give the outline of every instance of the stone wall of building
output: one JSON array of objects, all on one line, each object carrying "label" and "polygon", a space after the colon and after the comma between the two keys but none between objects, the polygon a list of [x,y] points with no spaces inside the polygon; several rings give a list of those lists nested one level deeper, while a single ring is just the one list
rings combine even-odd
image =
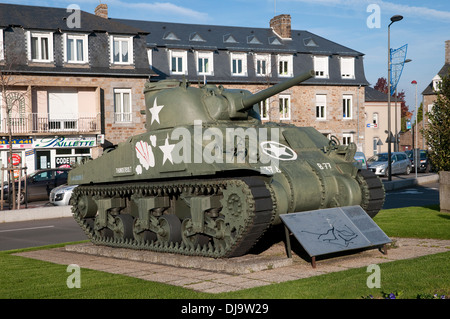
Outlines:
[{"label": "stone wall of building", "polygon": [[[284,91],[277,95],[270,98],[270,104],[269,121],[291,124],[302,127],[313,127],[325,135],[331,134],[336,136],[342,142],[343,138],[343,134],[352,134],[353,142],[357,144],[359,143],[358,147],[362,152],[365,146],[364,131],[365,120],[364,93],[364,88],[359,88],[355,86],[325,86],[299,85]],[[279,102],[279,95],[290,95],[291,111],[290,120],[280,119]],[[316,119],[316,94],[322,94],[326,95],[326,119]],[[343,109],[342,100],[344,95],[351,95],[353,104],[353,113],[351,119],[343,119]],[[254,93],[270,87],[267,85],[230,85],[228,84],[223,86],[228,89],[244,89]]]},{"label": "stone wall of building", "polygon": [[[32,75],[15,75],[14,81],[17,85],[26,86],[30,92],[35,88],[41,89],[44,88],[58,87],[63,88],[67,87],[90,88],[95,88],[98,98],[95,105],[90,106],[91,113],[101,113],[103,106],[104,110],[104,130],[105,138],[112,143],[116,144],[123,141],[130,136],[139,134],[145,132],[145,120],[144,116],[140,114],[140,110],[145,110],[145,101],[143,92],[146,79],[138,78],[100,77],[80,76],[54,76]],[[126,123],[117,123],[114,118],[114,89],[131,89],[131,100],[132,110],[131,121]],[[27,112],[32,113],[31,106],[33,104],[28,102]],[[99,128],[98,133],[102,133]],[[25,132],[26,135],[31,133]],[[31,100],[31,92],[29,95]]]}]

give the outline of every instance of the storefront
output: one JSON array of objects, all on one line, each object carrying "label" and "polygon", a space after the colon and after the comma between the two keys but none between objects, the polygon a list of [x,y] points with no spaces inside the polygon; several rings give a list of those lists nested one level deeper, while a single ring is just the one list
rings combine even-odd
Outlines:
[{"label": "storefront", "polygon": [[91,136],[76,136],[64,137],[60,136],[52,137],[39,137],[35,139],[33,144],[35,163],[35,169],[63,167],[71,166],[75,163],[80,163],[85,159],[92,157],[92,149],[97,146],[96,137],[95,135]]},{"label": "storefront", "polygon": [[[11,143],[12,147],[12,165],[17,166],[27,167],[31,168],[31,172],[35,170],[34,169],[34,160],[29,157],[33,150],[33,138],[14,138]],[[9,162],[10,154],[10,144],[7,138],[2,138],[0,141],[0,167],[7,168]],[[7,178],[6,170],[4,173],[4,180],[8,179]],[[18,171],[14,173],[18,176]],[[30,172],[28,169],[27,173]]]}]

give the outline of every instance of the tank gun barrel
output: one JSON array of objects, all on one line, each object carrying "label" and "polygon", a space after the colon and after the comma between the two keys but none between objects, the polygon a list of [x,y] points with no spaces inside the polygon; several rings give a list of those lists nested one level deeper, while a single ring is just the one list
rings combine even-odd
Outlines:
[{"label": "tank gun barrel", "polygon": [[249,109],[255,104],[270,97],[279,93],[291,87],[309,79],[314,76],[314,71],[312,70],[310,71],[283,82],[275,85],[259,92],[255,94],[249,96],[242,99],[242,107],[243,105],[242,111]]}]

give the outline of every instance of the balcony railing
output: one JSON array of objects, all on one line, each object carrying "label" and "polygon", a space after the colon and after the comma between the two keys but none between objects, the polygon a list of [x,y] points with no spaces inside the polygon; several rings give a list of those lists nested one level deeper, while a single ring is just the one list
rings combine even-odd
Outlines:
[{"label": "balcony railing", "polygon": [[0,133],[4,134],[8,134],[8,127],[10,126],[13,134],[25,133],[26,134],[32,133],[75,132],[95,132],[100,131],[100,113],[80,114],[52,114],[32,113],[26,115],[7,118],[2,118],[0,124]]}]

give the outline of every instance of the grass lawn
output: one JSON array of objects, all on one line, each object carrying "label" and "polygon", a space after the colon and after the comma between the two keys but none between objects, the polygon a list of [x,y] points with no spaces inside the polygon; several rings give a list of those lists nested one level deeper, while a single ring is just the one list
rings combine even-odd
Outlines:
[{"label": "grass lawn", "polygon": [[[298,280],[222,294],[207,294],[169,285],[141,280],[134,278],[86,269],[82,269],[82,281],[80,289],[68,289],[66,283],[69,274],[66,266],[11,255],[12,251],[0,252],[0,298],[5,299],[36,299],[49,299],[53,298],[64,299],[76,298],[101,299],[149,298],[156,299],[217,299],[256,299],[297,298],[330,299],[359,299],[371,295],[377,298],[382,298],[384,294],[395,293],[400,294],[399,298],[415,299],[419,295],[424,298],[434,294],[450,296],[450,272],[449,268],[450,252],[431,255],[409,260],[404,260],[380,264],[381,274],[381,288],[368,289],[366,282],[369,275],[364,267]],[[409,237],[450,239],[450,215],[440,213],[436,207],[411,207],[407,208],[386,210],[380,212],[374,220],[390,237]]]}]

